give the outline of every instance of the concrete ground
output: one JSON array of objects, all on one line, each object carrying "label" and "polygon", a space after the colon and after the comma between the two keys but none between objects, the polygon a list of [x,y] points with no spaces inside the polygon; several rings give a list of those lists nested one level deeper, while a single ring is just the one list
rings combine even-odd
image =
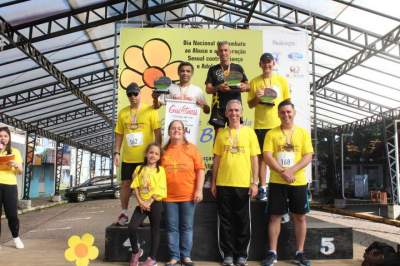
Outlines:
[{"label": "concrete ground", "polygon": [[[98,259],[91,261],[89,265],[128,265],[124,262],[103,262],[105,234],[105,227],[115,221],[120,209],[118,200],[103,199],[101,200],[93,200],[82,203],[76,203],[60,205],[51,208],[38,210],[20,215],[21,227],[20,233],[26,249],[20,250],[14,249],[6,219],[1,219],[2,233],[0,240],[0,265],[18,266],[23,265],[33,266],[40,265],[75,265],[64,260],[64,252],[67,248],[67,239],[74,234],[81,235],[89,231],[95,238],[95,244],[101,252]],[[363,252],[368,245],[375,240],[384,241],[394,245],[400,242],[400,228],[392,226],[324,212],[320,211],[312,211],[309,216],[329,222],[353,227],[354,231],[353,238],[354,260],[345,260],[313,261],[313,265],[361,265]],[[215,266],[220,264],[215,262],[196,262],[196,265]],[[278,262],[277,266],[294,265],[289,262]],[[249,266],[259,265],[259,262],[249,262]]]}]

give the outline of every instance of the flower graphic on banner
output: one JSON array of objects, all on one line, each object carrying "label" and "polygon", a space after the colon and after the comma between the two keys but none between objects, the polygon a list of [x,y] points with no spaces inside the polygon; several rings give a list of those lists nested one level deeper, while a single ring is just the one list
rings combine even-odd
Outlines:
[{"label": "flower graphic on banner", "polygon": [[165,40],[156,38],[148,40],[144,45],[143,48],[136,45],[131,46],[126,49],[123,54],[123,59],[125,67],[120,74],[120,84],[125,90],[130,83],[135,82],[142,88],[141,92],[142,100],[150,105],[152,102],[151,94],[154,87],[154,82],[161,77],[166,76],[170,78],[173,82],[179,80],[178,67],[182,61],[176,61],[170,62],[172,55],[171,48]]},{"label": "flower graphic on banner", "polygon": [[81,238],[76,235],[72,235],[68,240],[68,244],[69,248],[65,250],[64,256],[66,260],[70,262],[75,262],[75,266],[86,266],[89,264],[89,260],[93,260],[97,258],[99,254],[99,251],[97,247],[93,246],[94,240],[94,236],[86,232]]}]

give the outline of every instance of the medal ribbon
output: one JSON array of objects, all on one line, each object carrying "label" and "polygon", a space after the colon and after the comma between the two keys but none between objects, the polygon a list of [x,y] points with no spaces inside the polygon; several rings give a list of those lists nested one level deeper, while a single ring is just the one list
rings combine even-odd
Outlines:
[{"label": "medal ribbon", "polygon": [[289,132],[290,138],[288,138],[288,136],[282,128],[283,127],[280,127],[281,131],[285,138],[286,144],[286,146],[288,146],[292,145],[293,139],[293,135],[295,128],[293,127]]},{"label": "medal ribbon", "polygon": [[225,69],[223,67],[221,63],[220,66],[224,76],[224,80],[226,81],[226,77],[230,74],[230,66],[231,66],[229,63],[227,70],[223,70]]},{"label": "medal ribbon", "polygon": [[237,131],[235,138],[233,139],[231,130],[229,127],[229,142],[231,146],[231,150],[234,147],[238,148],[238,143],[240,131],[240,125],[239,128],[235,131]]},{"label": "medal ribbon", "polygon": [[131,107],[130,111],[131,125],[132,126],[137,124],[137,113],[138,113],[141,106],[141,103],[139,103],[138,107],[137,107],[135,112],[133,114],[132,109]]}]

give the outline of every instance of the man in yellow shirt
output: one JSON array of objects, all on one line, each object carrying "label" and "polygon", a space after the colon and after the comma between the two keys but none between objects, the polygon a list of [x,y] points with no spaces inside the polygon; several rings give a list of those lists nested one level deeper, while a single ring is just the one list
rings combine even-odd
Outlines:
[{"label": "man in yellow shirt", "polygon": [[241,125],[240,120],[242,113],[242,106],[239,100],[234,99],[227,102],[225,114],[229,121],[229,127],[222,129],[218,132],[213,150],[214,154],[213,174],[211,191],[217,201],[219,221],[219,243],[221,254],[223,258],[223,266],[232,266],[235,258],[237,266],[243,266],[247,265],[248,250],[250,239],[250,196],[255,198],[258,188],[258,155],[260,151],[256,136],[253,129]]},{"label": "man in yellow shirt", "polygon": [[[280,125],[280,121],[277,114],[277,107],[279,103],[291,97],[288,83],[285,77],[273,72],[273,68],[275,67],[275,59],[271,53],[263,53],[260,58],[259,65],[262,70],[262,74],[256,77],[250,81],[250,90],[248,96],[248,102],[249,108],[255,108],[254,126],[255,130],[261,150],[263,150],[263,145],[265,136],[267,131]],[[259,174],[260,186],[257,198],[263,201],[267,201],[267,185],[266,176],[267,168],[261,156],[259,158]]]},{"label": "man in yellow shirt", "polygon": [[313,153],[313,149],[310,135],[306,129],[294,125],[295,110],[293,105],[289,100],[285,100],[278,105],[278,115],[281,121],[281,125],[270,130],[265,137],[263,152],[264,159],[271,170],[271,174],[269,186],[269,199],[268,210],[270,217],[268,232],[270,249],[267,253],[266,259],[262,262],[262,266],[270,266],[277,262],[277,244],[280,231],[282,215],[286,214],[288,209],[293,215],[293,219],[295,227],[296,245],[297,250],[295,257],[295,261],[298,265],[305,266],[311,265],[304,255],[304,243],[307,229],[306,222],[306,214],[309,210],[307,195],[307,179],[305,173],[305,168],[311,161]]},{"label": "man in yellow shirt", "polygon": [[[148,144],[154,141],[161,145],[161,137],[160,120],[157,111],[152,107],[141,102],[140,89],[136,83],[132,83],[127,87],[126,92],[130,105],[124,108],[119,112],[115,129],[114,159],[114,163],[117,167],[121,164],[121,195],[120,197],[122,210],[117,222],[118,224],[123,225],[127,224],[128,220],[127,211],[131,190],[130,186],[132,181],[132,175],[136,167],[142,164],[144,160],[144,152]],[[120,154],[121,150],[122,145],[122,155]]]}]

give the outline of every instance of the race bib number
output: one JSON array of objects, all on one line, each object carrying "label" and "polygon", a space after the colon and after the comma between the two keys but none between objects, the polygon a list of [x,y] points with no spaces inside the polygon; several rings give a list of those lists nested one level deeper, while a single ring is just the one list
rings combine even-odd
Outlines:
[{"label": "race bib number", "polygon": [[278,162],[283,166],[281,167],[287,168],[292,167],[295,163],[295,156],[294,152],[289,152],[285,151],[283,152],[278,152],[277,154],[277,158]]},{"label": "race bib number", "polygon": [[126,135],[127,145],[130,147],[138,146],[143,145],[143,133],[141,132],[134,132],[136,133],[131,133]]}]

